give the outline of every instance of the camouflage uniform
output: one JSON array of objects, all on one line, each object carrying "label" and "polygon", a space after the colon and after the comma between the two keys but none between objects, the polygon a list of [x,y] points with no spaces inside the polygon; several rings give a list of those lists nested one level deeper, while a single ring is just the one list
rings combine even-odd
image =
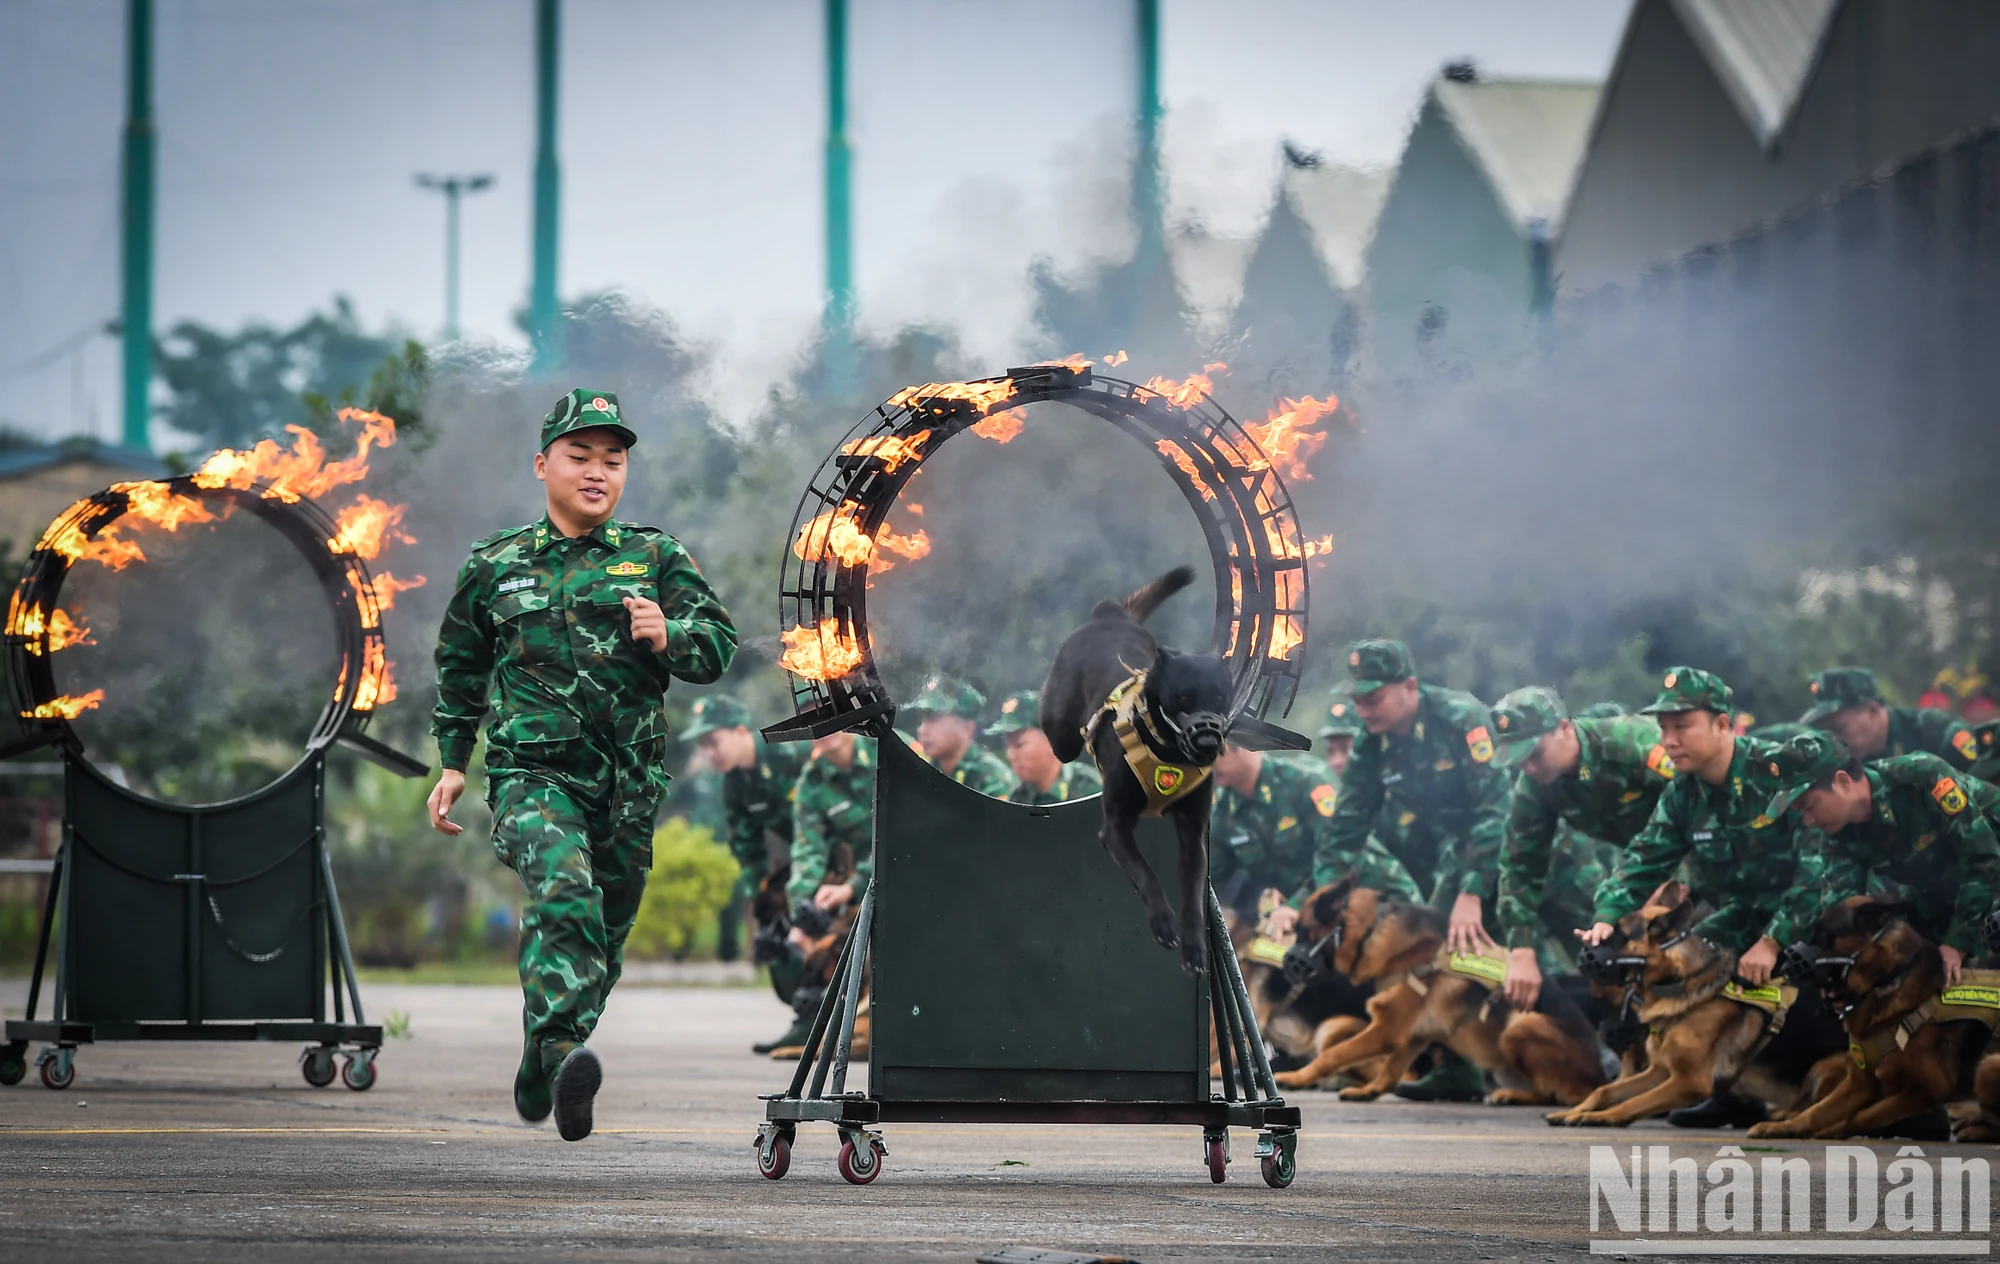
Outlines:
[{"label": "camouflage uniform", "polygon": [[[1561,935],[1589,923],[1594,896],[1620,849],[1646,825],[1660,796],[1673,777],[1673,765],[1660,745],[1658,723],[1647,716],[1621,716],[1605,719],[1571,719],[1580,750],[1577,770],[1543,786],[1522,773],[1514,781],[1501,856],[1496,919],[1508,948],[1533,947],[1544,924]],[[1497,744],[1496,762],[1511,768],[1531,753],[1544,735],[1554,731],[1567,714],[1559,696],[1551,688],[1531,687],[1507,695],[1493,707]]]},{"label": "camouflage uniform", "polygon": [[872,875],[873,805],[877,756],[875,739],[856,736],[852,766],[844,770],[823,755],[808,756],[793,793],[791,873],[786,892],[791,904],[811,899],[825,879],[841,844],[847,845],[854,868],[851,880],[858,897]]},{"label": "camouflage uniform", "polygon": [[[1768,765],[1777,747],[1740,735],[1723,782],[1714,786],[1683,769],[1662,792],[1650,821],[1620,854],[1614,873],[1597,889],[1594,921],[1611,922],[1640,907],[1656,888],[1683,868],[1694,899],[1707,901],[1715,911],[1694,927],[1695,932],[1729,950],[1744,951],[1770,931],[1796,869],[1799,848],[1816,844],[1818,832],[1804,828],[1793,811],[1777,819],[1765,814],[1778,780]],[[1718,676],[1686,667],[1674,667],[1664,675],[1662,691],[1646,715],[1703,710],[1729,715],[1731,692]]]},{"label": "camouflage uniform", "polygon": [[1959,771],[1969,770],[1980,756],[1980,746],[1970,727],[1950,712],[1932,708],[1887,707],[1873,672],[1864,668],[1834,668],[1816,674],[1808,685],[1815,702],[1802,716],[1799,723],[1815,727],[1836,711],[1872,702],[1883,704],[1888,714],[1887,746],[1869,759],[1876,760],[1923,752],[1941,757]]},{"label": "camouflage uniform", "polygon": [[[2000,890],[2000,839],[1996,839],[1995,822],[2000,819],[2000,790],[1960,773],[1938,756],[1917,752],[1864,765],[1873,807],[1869,819],[1820,838],[1819,846],[1802,851],[1796,880],[1784,903],[1785,917],[1772,935],[1784,945],[1809,938],[1819,916],[1839,900],[1875,890],[1895,891],[1915,905],[1914,925],[1930,939],[1959,949],[1968,958],[1981,953],[1980,924]],[[1772,761],[1785,776],[1765,815],[1780,814],[1802,793],[1843,766],[1849,758],[1846,748],[1830,735],[1812,733],[1780,747]]]},{"label": "camouflage uniform", "polygon": [[[983,746],[975,738],[948,776],[969,788],[992,797],[1003,798],[1015,779],[1011,768],[1001,756]],[[908,705],[908,710],[958,716],[976,723],[984,706],[984,696],[970,686],[947,676],[930,677],[920,693]],[[913,749],[934,767],[939,766],[912,742]]]},{"label": "camouflage uniform", "polygon": [[[518,947],[527,1040],[551,1072],[569,1049],[587,1039],[621,970],[623,941],[637,913],[648,870],[656,811],[667,786],[664,699],[671,679],[712,683],[734,659],[737,631],[686,550],[656,528],[611,521],[572,540],[544,516],[539,522],[498,533],[475,544],[445,611],[436,652],[438,695],[433,725],[444,769],[464,769],[494,685],[486,758],[495,852],[520,876],[527,894]],[[598,427],[615,428],[631,441],[610,394],[577,390],[543,422],[543,448],[563,433]],[[668,647],[661,653],[630,638],[626,595],[656,600],[667,617]]]},{"label": "camouflage uniform", "polygon": [[[788,855],[792,832],[791,795],[803,763],[803,749],[792,745],[770,745],[751,725],[749,712],[740,701],[727,695],[710,695],[695,701],[683,739],[691,742],[711,731],[740,727],[750,730],[755,747],[755,760],[747,766],[731,769],[720,778],[720,834],[741,866],[737,888],[719,920],[719,957],[734,961],[741,933],[743,907],[773,866],[771,839]],[[781,999],[790,999],[789,980],[774,966],[771,980]]]},{"label": "camouflage uniform", "polygon": [[[1101,778],[1090,761],[1079,761],[1061,766],[1055,780],[1046,791],[1032,786],[1017,776],[1012,778],[1005,792],[999,796],[1011,802],[1040,806],[1070,801],[1100,793],[1102,789]],[[1027,690],[1010,695],[1001,702],[999,719],[984,729],[985,735],[1004,738],[1010,734],[1038,727],[1039,691]]]},{"label": "camouflage uniform", "polygon": [[[1331,882],[1359,863],[1371,830],[1383,821],[1382,840],[1421,885],[1429,885],[1431,903],[1448,908],[1461,892],[1480,896],[1490,910],[1495,890],[1507,790],[1504,774],[1494,766],[1489,710],[1470,694],[1421,684],[1415,722],[1409,735],[1367,734],[1357,741],[1332,820],[1318,842],[1313,867],[1314,885]],[[1363,641],[1350,649],[1351,694],[1364,694],[1415,675],[1406,646],[1394,641]]]},{"label": "camouflage uniform", "polygon": [[1973,776],[1989,782],[2000,780],[2000,718],[1975,725],[1972,729],[1979,754],[1977,761],[1968,771]]},{"label": "camouflage uniform", "polygon": [[[1301,753],[1265,752],[1255,789],[1247,796],[1217,784],[1211,819],[1211,880],[1218,892],[1239,889],[1226,903],[1243,907],[1266,889],[1275,889],[1296,907],[1313,888],[1314,868],[1323,835],[1337,809],[1338,783],[1321,759]],[[1378,840],[1367,838],[1353,862],[1357,882],[1400,899],[1416,902],[1422,896],[1406,868]]]}]

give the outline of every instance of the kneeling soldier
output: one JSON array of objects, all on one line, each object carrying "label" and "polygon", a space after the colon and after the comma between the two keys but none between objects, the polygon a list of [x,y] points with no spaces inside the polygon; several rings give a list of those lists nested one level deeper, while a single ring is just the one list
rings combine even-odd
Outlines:
[{"label": "kneeling soldier", "polygon": [[1001,702],[999,718],[985,729],[986,735],[1002,737],[1014,779],[1002,797],[1011,802],[1040,806],[1064,802],[1100,793],[1103,781],[1090,762],[1081,760],[1067,765],[1057,759],[1038,721],[1039,691],[1027,690],[1009,696]]},{"label": "kneeling soldier", "polygon": [[1831,732],[1855,757],[1865,762],[1922,752],[1941,757],[1958,770],[1970,769],[1980,755],[1979,743],[1968,725],[1949,712],[1933,708],[1889,707],[1883,699],[1873,671],[1863,668],[1834,668],[1816,674],[1808,685],[1815,702],[1801,717],[1800,723]]},{"label": "kneeling soldier", "polygon": [[586,1044],[621,970],[623,943],[637,915],[649,867],[656,812],[668,782],[663,701],[672,678],[703,684],[716,680],[734,659],[737,631],[687,551],[660,530],[613,521],[635,435],[620,419],[615,395],[579,389],[564,397],[544,420],[534,470],[546,486],[547,512],[539,522],[496,534],[475,544],[446,609],[436,654],[438,694],[433,726],[443,770],[428,802],[434,829],[460,834],[447,815],[460,795],[491,681],[498,683],[486,757],[495,851],[523,882],[527,898],[520,929],[519,968],[524,994],[525,1051],[514,1083],[517,1111],[532,1122],[554,1112],[561,1137],[573,1141],[589,1135],[602,1066]]}]

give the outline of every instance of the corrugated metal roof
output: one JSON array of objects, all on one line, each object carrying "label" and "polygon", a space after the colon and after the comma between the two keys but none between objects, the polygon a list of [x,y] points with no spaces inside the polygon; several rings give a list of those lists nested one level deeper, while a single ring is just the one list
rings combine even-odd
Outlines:
[{"label": "corrugated metal roof", "polygon": [[1461,82],[1443,78],[1432,86],[1436,100],[1467,148],[1488,177],[1518,231],[1526,236],[1535,220],[1543,221],[1552,236],[1557,230],[1585,149],[1602,86],[1594,83],[1524,80]]},{"label": "corrugated metal roof", "polygon": [[1714,70],[1731,99],[1764,147],[1773,146],[1789,124],[1823,45],[1840,0],[1673,0],[1673,9]]}]

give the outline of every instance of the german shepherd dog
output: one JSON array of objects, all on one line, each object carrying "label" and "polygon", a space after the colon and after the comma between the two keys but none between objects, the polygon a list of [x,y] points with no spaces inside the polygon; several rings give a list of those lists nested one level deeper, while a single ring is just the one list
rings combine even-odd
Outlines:
[{"label": "german shepherd dog", "polygon": [[[852,900],[833,913],[815,909],[809,899],[800,901],[787,918],[784,908],[787,869],[767,875],[751,905],[761,924],[767,918],[778,924],[803,930],[809,940],[793,1001],[814,1007],[824,996],[857,917],[859,900]],[[868,976],[864,972],[862,997],[854,1028],[850,1057],[856,1060],[867,1059],[870,1042]],[[842,883],[854,874],[855,864],[851,847],[841,842],[830,857],[825,883]],[[769,1056],[775,1060],[796,1060],[803,1055],[804,1045],[774,1047]],[[827,1032],[826,1040],[837,1039],[837,1028]]]},{"label": "german shepherd dog", "polygon": [[1438,966],[1445,941],[1446,915],[1432,908],[1385,898],[1372,888],[1354,886],[1351,876],[1309,895],[1297,924],[1299,939],[1332,956],[1330,965],[1357,985],[1374,985],[1366,1027],[1344,1039],[1327,1023],[1317,1056],[1307,1066],[1275,1077],[1282,1087],[1306,1087],[1373,1058],[1380,1061],[1365,1084],[1340,1090],[1343,1100],[1373,1101],[1401,1081],[1415,1059],[1433,1042],[1445,1045],[1498,1078],[1502,1086],[1487,1097],[1492,1104],[1568,1104],[1581,1101],[1604,1081],[1593,1034],[1582,1012],[1559,988],[1545,988],[1534,1012],[1515,1012],[1493,984]]},{"label": "german shepherd dog", "polygon": [[[1273,1058],[1274,1069],[1283,1070],[1306,1064],[1322,1046],[1355,1033],[1366,1027],[1369,992],[1332,970],[1318,970],[1290,978],[1283,966],[1255,955],[1251,946],[1262,932],[1258,920],[1225,905],[1224,913],[1259,1032],[1278,1052]],[[1365,1064],[1349,1072],[1364,1080],[1373,1073],[1373,1065]],[[1218,1061],[1211,1066],[1212,1076],[1221,1074]],[[1211,1017],[1211,1049],[1215,1036]]]},{"label": "german shepherd dog", "polygon": [[1645,1066],[1603,1086],[1572,1108],[1546,1116],[1553,1126],[1622,1126],[1706,1100],[1718,1090],[1731,1090],[1759,1098],[1774,1106],[1777,1117],[1787,1117],[1838,1080],[1845,1057],[1846,1036],[1814,987],[1804,986],[1776,1033],[1766,1040],[1773,1019],[1763,1008],[1729,998],[1736,956],[1691,933],[1698,909],[1683,883],[1663,884],[1646,906],[1621,918],[1603,948],[1634,963],[1640,1005],[1638,1017],[1649,1026]]},{"label": "german shepherd dog", "polygon": [[[1819,918],[1808,946],[1823,951],[1812,966],[1829,1001],[1841,1012],[1852,1055],[1843,1065],[1845,1074],[1828,1094],[1786,1120],[1761,1123],[1751,1128],[1749,1136],[1834,1139],[1874,1134],[1897,1121],[1927,1112],[1951,1100],[1973,1095],[1979,1062],[1993,1026],[1962,1010],[1934,1013],[1946,979],[1940,950],[1906,921],[1912,906],[1859,896],[1840,901]],[[2000,1140],[2000,1130],[1981,1119],[1962,1126],[1960,1140]]]},{"label": "german shepherd dog", "polygon": [[1067,764],[1083,754],[1088,726],[1090,751],[1104,779],[1100,840],[1146,904],[1152,936],[1163,948],[1179,947],[1183,967],[1193,975],[1206,970],[1208,846],[1212,783],[1207,777],[1165,807],[1178,838],[1179,924],[1160,881],[1137,847],[1133,828],[1150,803],[1149,791],[1132,771],[1112,724],[1096,722],[1115,689],[1139,672],[1146,673],[1139,703],[1147,723],[1137,728],[1152,756],[1183,774],[1211,766],[1223,748],[1233,683],[1227,667],[1216,654],[1181,654],[1163,646],[1141,625],[1164,600],[1193,582],[1194,570],[1184,565],[1159,576],[1120,601],[1100,601],[1088,622],[1070,634],[1059,648],[1043,688],[1040,722],[1057,758]]}]

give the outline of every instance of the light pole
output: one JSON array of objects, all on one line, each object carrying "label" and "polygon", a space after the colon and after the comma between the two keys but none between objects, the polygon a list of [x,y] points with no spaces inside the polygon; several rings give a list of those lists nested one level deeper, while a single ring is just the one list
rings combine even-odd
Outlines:
[{"label": "light pole", "polygon": [[462,176],[436,176],[425,173],[415,176],[415,182],[419,187],[440,192],[445,196],[447,210],[446,233],[446,307],[444,337],[447,342],[457,340],[459,333],[459,270],[460,202],[461,194],[481,192],[490,187],[495,179],[489,174]]}]

